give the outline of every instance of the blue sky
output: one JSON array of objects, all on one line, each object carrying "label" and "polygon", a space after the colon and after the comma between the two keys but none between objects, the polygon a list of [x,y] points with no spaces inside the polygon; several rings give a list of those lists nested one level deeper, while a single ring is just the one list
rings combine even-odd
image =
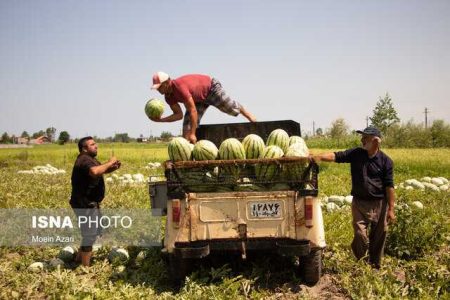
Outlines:
[{"label": "blue sky", "polygon": [[[162,131],[180,132],[181,123],[152,123],[144,115],[144,104],[150,98],[163,98],[157,92],[149,90],[152,73],[163,70],[174,78],[189,73],[208,74],[219,79],[227,92],[261,120],[293,119],[301,123],[303,131],[311,131],[313,120],[317,127],[328,128],[333,120],[343,117],[352,128],[365,127],[365,117],[371,115],[379,96],[389,92],[401,119],[423,122],[425,106],[430,109],[429,119],[443,119],[450,123],[450,1],[165,1],[21,1],[3,0],[0,4],[0,131],[17,134],[25,130],[31,133],[54,125],[58,131],[67,130],[74,138],[86,135],[109,136],[126,131],[132,136],[158,134]],[[201,123],[244,122],[244,118],[227,116],[210,107]]]}]

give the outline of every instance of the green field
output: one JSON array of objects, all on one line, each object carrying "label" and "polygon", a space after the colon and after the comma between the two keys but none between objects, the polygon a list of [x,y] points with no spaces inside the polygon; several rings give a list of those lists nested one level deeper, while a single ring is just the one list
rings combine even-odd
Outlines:
[{"label": "green field", "polygon": [[[328,246],[324,255],[324,278],[316,288],[303,286],[291,264],[280,257],[257,257],[236,268],[233,263],[213,268],[202,265],[187,280],[179,291],[173,287],[157,249],[147,249],[147,260],[138,266],[133,259],[141,249],[129,248],[131,258],[125,269],[121,270],[107,261],[108,249],[102,248],[94,254],[93,266],[88,269],[82,267],[32,273],[26,269],[33,261],[48,261],[58,254],[60,248],[0,247],[0,298],[88,298],[104,299],[169,298],[197,299],[278,298],[352,298],[359,299],[414,298],[429,299],[450,297],[450,246],[450,193],[446,191],[437,192],[399,189],[397,195],[399,205],[419,200],[424,204],[424,210],[397,209],[398,222],[390,228],[385,258],[382,269],[376,272],[363,263],[354,261],[349,245],[352,239],[351,218],[349,209],[330,213],[324,212],[326,238]],[[71,169],[78,152],[74,144],[64,146],[48,145],[22,149],[0,149],[0,208],[48,208],[69,207]],[[411,178],[419,179],[424,176],[441,176],[450,179],[450,149],[385,149],[395,163],[395,184]],[[165,144],[99,144],[99,161],[105,161],[113,154],[122,161],[122,167],[118,173],[141,173],[146,176],[162,174],[161,168],[155,170],[144,168],[150,162],[162,162],[168,158]],[[146,184],[135,186],[107,184],[106,196],[103,202],[104,208],[149,208],[148,188]],[[348,164],[320,164],[319,187],[320,195],[349,195],[351,183]],[[46,164],[66,170],[66,174],[50,175],[18,174],[18,170],[29,170],[36,166]],[[322,149],[311,149],[313,153],[329,151]]]}]

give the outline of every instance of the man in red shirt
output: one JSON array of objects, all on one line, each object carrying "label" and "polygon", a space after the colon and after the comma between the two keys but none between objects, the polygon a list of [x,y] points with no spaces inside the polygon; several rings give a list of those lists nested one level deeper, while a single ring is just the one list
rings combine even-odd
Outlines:
[{"label": "man in red shirt", "polygon": [[153,77],[153,82],[152,89],[157,89],[161,94],[165,95],[165,100],[173,111],[172,115],[161,118],[151,118],[156,122],[173,122],[183,119],[183,113],[179,103],[183,103],[186,109],[184,116],[183,127],[183,136],[192,143],[198,141],[195,134],[199,123],[205,111],[210,105],[214,106],[223,112],[233,116],[241,114],[251,122],[255,122],[257,119],[240,104],[229,97],[223,89],[221,83],[217,80],[207,75],[193,74],[185,75],[172,80],[169,75],[163,72],[157,72]]}]

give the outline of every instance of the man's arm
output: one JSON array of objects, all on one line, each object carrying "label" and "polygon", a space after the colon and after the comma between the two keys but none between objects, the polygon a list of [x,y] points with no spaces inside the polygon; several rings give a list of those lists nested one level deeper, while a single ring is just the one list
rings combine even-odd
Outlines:
[{"label": "man's arm", "polygon": [[94,166],[90,168],[89,169],[89,175],[92,177],[99,177],[106,173],[109,173],[114,171],[120,168],[121,163],[115,157],[111,157],[109,161],[103,164],[98,166]]},{"label": "man's arm", "polygon": [[310,155],[311,159],[312,159],[317,162],[323,161],[328,162],[335,162],[336,157],[334,152],[330,152],[328,153],[324,153],[316,155]]},{"label": "man's arm", "polygon": [[388,204],[387,218],[388,222],[394,222],[396,219],[395,212],[394,214],[395,196],[395,191],[393,187],[386,187],[386,192]]},{"label": "man's arm", "polygon": [[197,110],[195,104],[195,103],[192,97],[189,97],[187,101],[184,103],[186,108],[186,110],[190,115],[190,132],[186,132],[182,134],[184,134],[186,139],[193,143],[196,143],[197,139],[195,135],[197,127],[198,127],[198,117]]},{"label": "man's arm", "polygon": [[157,122],[172,122],[180,120],[184,117],[183,116],[182,110],[179,104],[177,103],[170,105],[170,107],[173,113],[170,115],[166,117],[157,119],[158,118],[151,118],[152,121]]}]

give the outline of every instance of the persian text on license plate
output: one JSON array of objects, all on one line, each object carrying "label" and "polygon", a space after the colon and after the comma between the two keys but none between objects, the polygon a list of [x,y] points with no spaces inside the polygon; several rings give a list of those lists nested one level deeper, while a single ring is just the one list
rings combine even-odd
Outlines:
[{"label": "persian text on license plate", "polygon": [[282,215],[282,205],[281,201],[263,201],[261,202],[251,202],[247,205],[249,205],[249,212],[251,217],[262,218],[280,218]]}]

